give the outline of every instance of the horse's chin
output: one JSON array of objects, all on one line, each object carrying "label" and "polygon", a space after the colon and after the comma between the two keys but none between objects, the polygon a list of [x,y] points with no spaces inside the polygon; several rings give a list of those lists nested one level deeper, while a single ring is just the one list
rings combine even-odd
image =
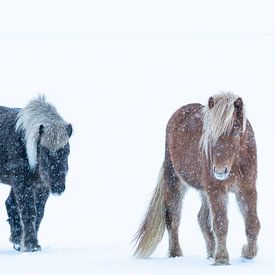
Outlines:
[{"label": "horse's chin", "polygon": [[59,196],[63,194],[65,190],[65,186],[60,186],[62,187],[55,188],[51,188],[51,194],[55,196]]},{"label": "horse's chin", "polygon": [[61,196],[64,192],[65,191],[59,192],[55,192],[51,191],[51,194],[54,196]]},{"label": "horse's chin", "polygon": [[220,181],[224,181],[228,179],[229,175],[229,172],[225,173],[219,173],[213,172],[214,176],[215,179]]}]

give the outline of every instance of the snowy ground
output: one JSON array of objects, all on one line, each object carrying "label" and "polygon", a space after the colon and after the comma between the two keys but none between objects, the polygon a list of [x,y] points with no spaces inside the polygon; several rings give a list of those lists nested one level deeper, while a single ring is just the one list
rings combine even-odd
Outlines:
[{"label": "snowy ground", "polygon": [[[45,93],[49,101],[53,102],[64,117],[74,125],[74,135],[71,140],[71,157],[66,192],[60,197],[50,197],[39,235],[42,252],[31,254],[21,254],[14,252],[8,241],[9,231],[4,203],[9,191],[8,186],[0,185],[0,273],[5,274],[81,274],[105,275],[116,274],[215,274],[273,274],[275,238],[274,199],[275,110],[274,106],[275,34],[274,5],[272,1],[216,1],[158,1],[154,0],[126,1],[121,0],[87,1],[83,0],[75,1],[2,1],[0,3],[0,77],[1,105],[21,107],[39,93]],[[228,247],[232,266],[214,267],[205,258],[205,246],[195,218],[200,207],[198,194],[192,189],[187,194],[183,206],[181,230],[181,240],[185,257],[177,259],[167,259],[167,235],[149,260],[139,260],[132,258],[132,238],[140,222],[155,184],[159,169],[163,159],[165,126],[172,113],[182,105],[193,102],[206,103],[209,95],[226,90],[241,95],[246,105],[248,117],[253,125],[257,138],[259,162],[258,188],[259,196],[259,215],[262,225],[259,241],[259,254],[254,261],[243,261],[240,257],[241,248],[245,241],[243,222],[232,195],[229,204],[229,222]]]}]

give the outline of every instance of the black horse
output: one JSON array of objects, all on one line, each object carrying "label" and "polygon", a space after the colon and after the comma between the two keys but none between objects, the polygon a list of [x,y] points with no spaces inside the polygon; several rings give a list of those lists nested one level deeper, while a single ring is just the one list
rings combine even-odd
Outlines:
[{"label": "black horse", "polygon": [[13,244],[14,249],[24,252],[36,251],[41,249],[38,243],[37,236],[40,224],[44,214],[44,208],[50,193],[55,194],[61,194],[65,189],[65,181],[68,168],[68,158],[70,150],[69,145],[69,139],[72,133],[72,126],[64,121],[53,105],[47,103],[43,95],[29,102],[24,109],[0,107],[0,181],[11,186],[11,190],[9,196],[6,201],[6,205],[11,232],[10,240]]}]

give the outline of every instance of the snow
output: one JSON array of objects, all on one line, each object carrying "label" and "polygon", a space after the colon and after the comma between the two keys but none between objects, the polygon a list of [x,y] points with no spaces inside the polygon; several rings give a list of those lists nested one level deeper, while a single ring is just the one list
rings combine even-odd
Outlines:
[{"label": "snow", "polygon": [[[196,274],[220,274],[221,271],[225,274],[258,274],[261,272],[271,270],[273,264],[272,259],[260,259],[256,261],[249,262],[239,259],[233,259],[231,266],[216,267],[209,265],[208,261],[196,255],[187,256],[183,258],[175,258],[171,259],[165,258],[156,258],[144,260],[129,259],[125,249],[118,246],[103,247],[97,246],[91,247],[54,247],[56,248],[46,247],[41,253],[23,254],[19,254],[8,249],[2,249],[0,256],[2,258],[1,271],[5,274],[18,274],[19,269],[21,274],[107,274],[168,274],[177,274],[194,272]],[[264,273],[268,275],[273,273]]]},{"label": "snow", "polygon": [[[4,274],[109,274],[221,274],[273,274],[275,222],[273,216],[275,209],[273,197],[275,193],[274,176],[274,121],[275,21],[273,13],[275,5],[272,1],[198,1],[160,1],[152,0],[128,1],[122,0],[80,1],[21,1],[16,0],[0,2],[0,77],[1,105],[19,107],[39,93],[45,93],[49,101],[54,104],[65,119],[72,123],[74,132],[71,142],[70,168],[65,193],[59,197],[50,197],[39,234],[42,252],[21,254],[12,250],[4,202],[8,195],[9,187],[1,185],[0,210],[0,272]],[[182,105],[194,102],[206,103],[209,96],[221,91],[230,91],[242,96],[247,110],[247,115],[254,128],[258,147],[258,170],[259,216],[262,226],[259,238],[259,254],[253,261],[243,261],[240,257],[241,248],[245,241],[243,220],[237,208],[234,196],[229,198],[229,223],[228,246],[231,262],[231,266],[215,267],[207,260],[204,242],[196,218],[200,205],[198,193],[191,189],[187,194],[183,206],[180,240],[183,248],[184,258],[167,259],[167,235],[150,259],[138,260],[132,257],[132,238],[138,227],[156,183],[158,172],[164,157],[164,140],[166,123],[174,111]]]}]

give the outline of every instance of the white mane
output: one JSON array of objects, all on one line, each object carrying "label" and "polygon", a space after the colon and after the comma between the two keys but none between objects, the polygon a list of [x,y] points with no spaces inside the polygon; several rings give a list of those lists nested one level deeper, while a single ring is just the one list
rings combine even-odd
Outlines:
[{"label": "white mane", "polygon": [[[210,109],[208,105],[202,109],[203,117],[203,132],[202,136],[200,140],[200,144],[207,157],[209,148],[215,145],[219,137],[224,134],[229,134],[232,130],[234,119],[234,103],[238,97],[231,93],[223,93],[213,96],[214,102],[214,106]],[[244,108],[243,110],[243,133],[245,130],[246,122],[246,118]]]},{"label": "white mane", "polygon": [[17,117],[16,127],[16,131],[22,131],[24,135],[24,138],[26,146],[26,150],[28,159],[31,169],[34,169],[37,163],[37,145],[40,134],[39,131],[41,125],[43,125],[43,133],[41,136],[40,144],[49,149],[53,152],[63,147],[67,144],[69,140],[69,136],[66,128],[68,124],[67,124],[59,114],[54,106],[46,102],[45,96],[39,96],[38,98],[30,101],[19,113]]}]

